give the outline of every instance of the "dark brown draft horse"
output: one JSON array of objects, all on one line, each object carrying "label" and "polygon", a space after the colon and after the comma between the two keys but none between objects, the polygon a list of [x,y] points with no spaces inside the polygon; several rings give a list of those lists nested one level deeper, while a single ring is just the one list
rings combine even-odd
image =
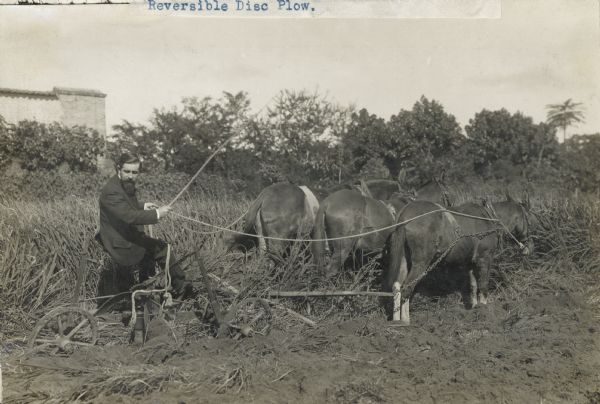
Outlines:
[{"label": "dark brown draft horse", "polygon": [[234,235],[226,242],[229,248],[240,246],[248,248],[258,244],[260,252],[280,252],[290,243],[268,239],[270,237],[291,239],[310,234],[318,208],[318,201],[312,192],[306,187],[302,187],[287,183],[276,183],[265,188],[252,203],[244,217],[243,227],[242,231],[247,235]]},{"label": "dark brown draft horse", "polygon": [[505,231],[505,239],[510,243],[514,242],[513,237],[520,243],[522,255],[528,255],[533,253],[534,247],[533,239],[530,233],[529,212],[530,208],[529,199],[527,195],[522,202],[518,202],[513,199],[507,194],[507,201],[493,203],[492,208],[493,212],[502,223]]},{"label": "dark brown draft horse", "polygon": [[[388,236],[392,232],[393,228],[358,237],[352,236],[393,225],[394,219],[393,210],[383,202],[362,194],[354,190],[343,189],[333,193],[322,201],[318,211],[312,236],[316,240],[345,237],[341,240],[319,241],[312,241],[311,246],[314,260],[318,269],[325,270],[330,274],[335,274],[344,264],[352,251],[359,250],[365,253],[376,253],[381,251]],[[325,269],[325,260],[326,250],[331,251],[331,260]]]},{"label": "dark brown draft horse", "polygon": [[409,303],[417,283],[426,273],[439,265],[447,266],[456,270],[468,270],[470,282],[470,295],[471,305],[485,304],[487,300],[489,272],[493,255],[499,245],[498,228],[496,222],[471,218],[459,215],[464,214],[490,219],[493,217],[484,206],[469,203],[453,208],[453,213],[444,209],[441,205],[426,201],[416,201],[408,204],[398,216],[398,222],[414,219],[405,225],[398,227],[389,238],[384,252],[383,281],[383,288],[394,293],[392,319],[410,323]]}]

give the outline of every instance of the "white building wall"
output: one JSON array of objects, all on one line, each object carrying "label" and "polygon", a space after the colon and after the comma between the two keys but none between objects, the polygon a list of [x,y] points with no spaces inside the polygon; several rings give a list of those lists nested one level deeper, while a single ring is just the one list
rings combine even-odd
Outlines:
[{"label": "white building wall", "polygon": [[60,121],[63,113],[61,104],[56,96],[28,96],[9,94],[0,94],[0,113],[7,122],[15,124],[22,120],[35,120],[44,123],[50,123],[56,121]]}]

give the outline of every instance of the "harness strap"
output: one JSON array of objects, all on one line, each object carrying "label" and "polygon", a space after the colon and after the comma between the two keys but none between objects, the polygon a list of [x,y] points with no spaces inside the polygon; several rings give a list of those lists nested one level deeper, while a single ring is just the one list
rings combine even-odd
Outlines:
[{"label": "harness strap", "polygon": [[523,250],[527,247],[517,239],[508,228],[502,221],[498,219],[496,212],[492,205],[485,201],[484,206],[489,213],[494,215],[492,216],[497,219],[497,221],[503,229],[513,240],[521,250]]}]

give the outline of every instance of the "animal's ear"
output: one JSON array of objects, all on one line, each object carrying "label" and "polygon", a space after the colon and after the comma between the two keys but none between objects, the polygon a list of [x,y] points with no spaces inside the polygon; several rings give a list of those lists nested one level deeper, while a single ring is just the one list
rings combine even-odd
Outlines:
[{"label": "animal's ear", "polygon": [[439,176],[439,182],[443,184],[445,183],[446,171],[447,170],[443,169],[442,170]]},{"label": "animal's ear", "polygon": [[482,200],[484,208],[490,211],[495,215],[495,211],[492,203],[488,194],[486,196],[482,198]]},{"label": "animal's ear", "polygon": [[393,204],[387,202],[383,202],[384,205],[387,209],[391,215],[394,220],[395,220],[397,213],[396,209]]},{"label": "animal's ear", "polygon": [[397,182],[400,184],[404,184],[406,183],[407,171],[405,168],[401,168],[398,174],[397,178]]},{"label": "animal's ear", "polygon": [[365,180],[361,179],[359,189],[362,195],[369,197],[372,197],[372,195]]}]

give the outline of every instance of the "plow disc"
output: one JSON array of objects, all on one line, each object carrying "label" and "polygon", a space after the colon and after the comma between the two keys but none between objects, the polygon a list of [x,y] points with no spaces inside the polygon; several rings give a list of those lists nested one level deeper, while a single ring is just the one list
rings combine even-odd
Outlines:
[{"label": "plow disc", "polygon": [[226,323],[229,327],[245,337],[251,336],[254,334],[266,335],[270,332],[272,317],[270,306],[264,299],[258,298],[246,298],[231,307],[226,316]]}]

